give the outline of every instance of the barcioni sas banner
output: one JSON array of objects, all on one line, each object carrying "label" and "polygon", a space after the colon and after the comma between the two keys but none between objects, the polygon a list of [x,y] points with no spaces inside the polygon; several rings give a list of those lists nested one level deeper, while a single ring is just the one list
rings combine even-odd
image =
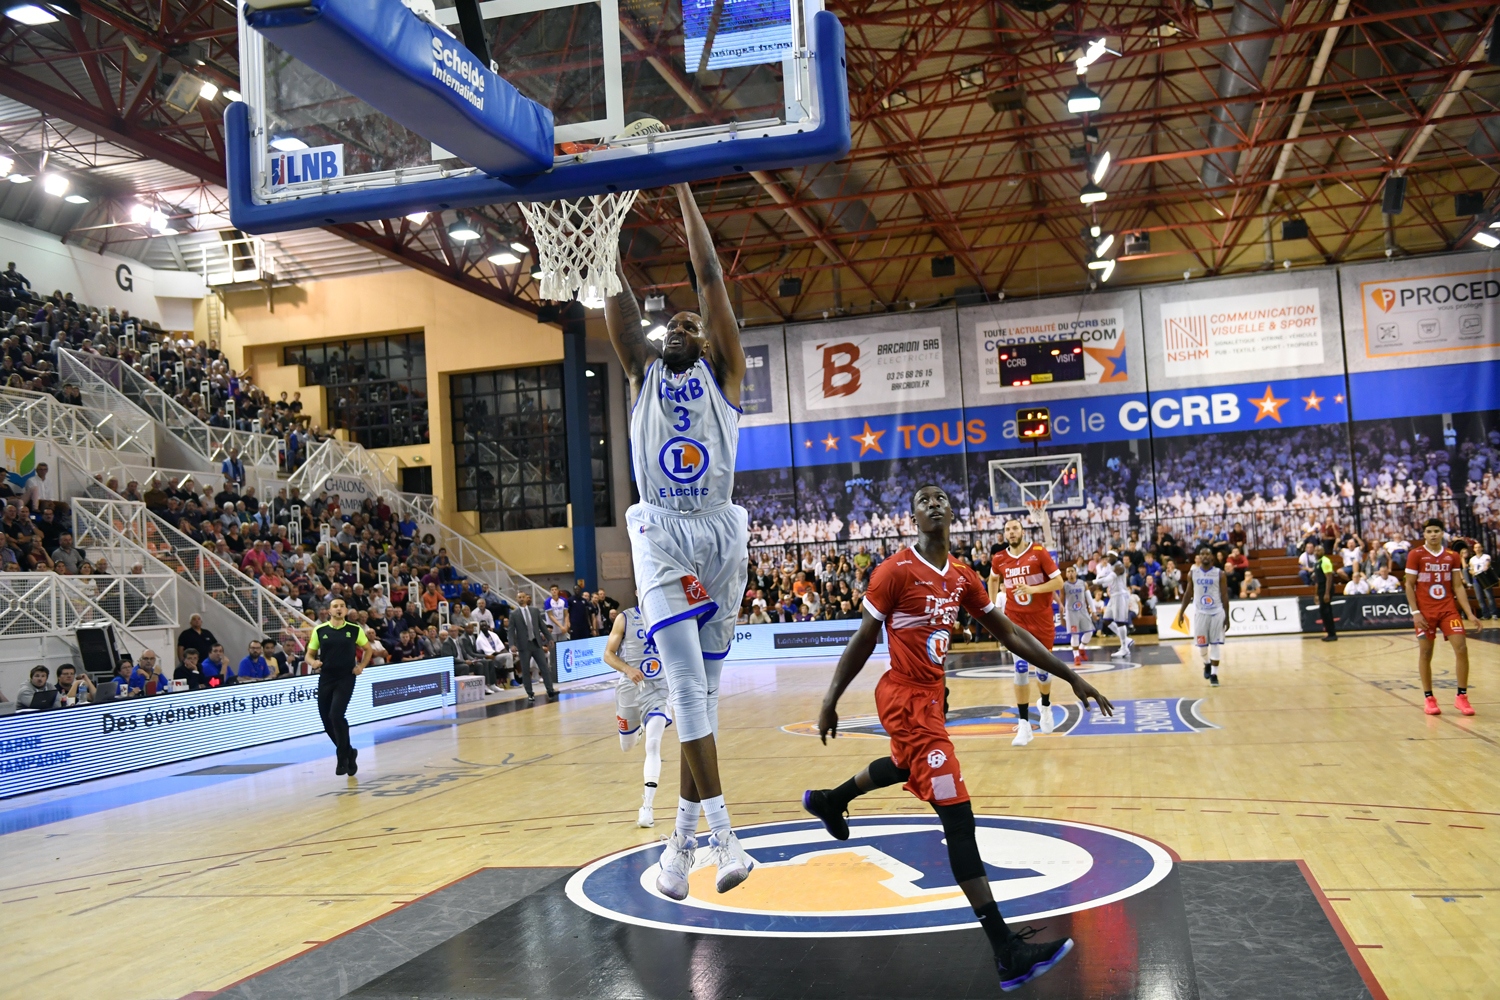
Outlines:
[{"label": "barcioni sas banner", "polygon": [[[322,732],[317,705],[318,677],[305,676],[18,715],[0,720],[0,798]],[[451,656],[367,668],[358,680],[346,714],[351,726],[454,704]]]},{"label": "barcioni sas banner", "polygon": [[[1394,279],[1384,277],[1360,283],[1359,299],[1363,318],[1365,357],[1374,358],[1440,351],[1445,352],[1500,347],[1500,271],[1488,270]],[[1466,360],[1461,356],[1449,356],[1444,363]]]},{"label": "barcioni sas banner", "polygon": [[1128,381],[1128,367],[1124,351],[1125,310],[1111,309],[1045,316],[979,319],[974,327],[979,377],[979,392],[1009,392],[1012,387],[1002,381],[999,355],[1007,347],[1023,344],[1077,339],[1082,341],[1084,354],[1084,384],[1123,383]]},{"label": "barcioni sas banner", "polygon": [[1323,364],[1324,354],[1320,292],[1314,287],[1218,298],[1191,299],[1178,302],[1163,302],[1160,307],[1164,375],[1175,378],[1234,373],[1271,368],[1291,369],[1298,366]]},{"label": "barcioni sas banner", "polygon": [[807,336],[802,343],[806,409],[817,410],[867,405],[897,407],[906,403],[925,400],[940,400],[947,397],[943,351],[943,333],[939,327],[857,334],[841,332],[839,328],[850,324],[828,324],[829,336]]}]

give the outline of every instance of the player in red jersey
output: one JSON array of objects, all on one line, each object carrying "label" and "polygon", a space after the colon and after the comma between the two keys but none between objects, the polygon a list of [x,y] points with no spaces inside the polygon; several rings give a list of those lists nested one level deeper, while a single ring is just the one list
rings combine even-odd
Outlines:
[{"label": "player in red jersey", "polygon": [[[1052,592],[1061,590],[1064,581],[1048,549],[1054,543],[1044,508],[1036,512],[1042,524],[1046,546],[1029,542],[1022,522],[1016,518],[1007,521],[1003,530],[1006,547],[991,557],[990,592],[1004,592],[1003,612],[1011,621],[1037,639],[1044,649],[1052,649],[1055,638]],[[1016,656],[1014,682],[1017,709],[1017,726],[1012,746],[1026,746],[1033,738],[1029,715],[1030,665],[1026,659]],[[1054,725],[1050,696],[1050,674],[1039,666],[1035,670],[1039,696],[1040,731],[1052,733]]]},{"label": "player in red jersey", "polygon": [[1457,686],[1455,706],[1465,717],[1475,714],[1467,696],[1469,668],[1465,632],[1465,619],[1472,621],[1476,630],[1481,627],[1471,611],[1462,575],[1462,556],[1443,545],[1444,527],[1442,520],[1433,517],[1423,524],[1423,544],[1411,546],[1405,563],[1405,590],[1419,644],[1419,673],[1424,695],[1424,710],[1427,715],[1440,715],[1441,711],[1433,694],[1431,662],[1436,635],[1441,631],[1454,649]]},{"label": "player in red jersey", "polygon": [[1003,990],[1011,990],[1049,970],[1072,949],[1071,938],[1033,944],[1031,928],[1015,934],[1005,924],[991,891],[988,875],[977,844],[974,814],[944,718],[944,661],[962,607],[1014,653],[1042,665],[1071,684],[1084,709],[1092,699],[1106,716],[1114,713],[1111,703],[1028,633],[1012,624],[988,598],[983,581],[966,565],[949,558],[949,529],[954,515],[946,492],[931,484],[918,489],[911,505],[920,537],[916,544],[883,561],[873,574],[864,600],[862,622],[842,655],[819,714],[818,728],[823,742],[837,734],[837,700],[868,660],[885,627],[892,668],[881,677],[874,692],[880,720],[891,740],[891,755],[877,759],[837,788],[805,791],[803,808],[821,820],[835,840],[850,837],[846,814],[851,799],[878,788],[903,783],[909,792],[933,806],[943,826],[953,876],[973,908],[992,947]]}]

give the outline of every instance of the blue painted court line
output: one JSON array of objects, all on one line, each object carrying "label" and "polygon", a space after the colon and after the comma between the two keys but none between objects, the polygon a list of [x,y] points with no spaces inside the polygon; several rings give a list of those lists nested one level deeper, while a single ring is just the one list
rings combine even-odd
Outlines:
[{"label": "blue painted court line", "polygon": [[[113,776],[65,789],[55,789],[17,798],[15,807],[0,811],[0,836],[254,776],[253,774],[191,775],[184,773],[223,763],[250,764],[299,764],[333,757],[331,744],[323,733],[179,762],[131,774]],[[452,727],[455,717],[451,709],[437,709],[351,728],[351,741],[359,750]],[[458,719],[459,723],[481,720],[484,716],[474,712],[475,717]]]}]

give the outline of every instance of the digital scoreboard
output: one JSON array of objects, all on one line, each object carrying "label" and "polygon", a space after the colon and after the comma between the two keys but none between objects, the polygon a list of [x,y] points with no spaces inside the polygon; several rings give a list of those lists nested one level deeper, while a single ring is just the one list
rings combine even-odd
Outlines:
[{"label": "digital scoreboard", "polygon": [[1005,385],[1017,387],[1058,382],[1082,381],[1084,373],[1082,341],[1077,339],[1013,345],[1001,348],[999,355],[1001,380]]}]

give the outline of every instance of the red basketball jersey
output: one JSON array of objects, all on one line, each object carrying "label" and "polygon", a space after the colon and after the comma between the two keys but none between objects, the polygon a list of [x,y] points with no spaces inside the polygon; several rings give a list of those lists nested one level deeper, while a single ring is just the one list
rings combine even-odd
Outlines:
[{"label": "red basketball jersey", "polygon": [[884,622],[890,652],[892,673],[909,682],[927,686],[943,684],[943,666],[961,606],[976,618],[992,608],[983,582],[970,567],[950,560],[942,572],[909,547],[882,562],[873,573],[863,604],[872,615]]},{"label": "red basketball jersey", "polygon": [[1436,556],[1421,543],[1416,543],[1408,551],[1405,572],[1408,577],[1415,577],[1415,592],[1417,609],[1430,623],[1446,615],[1457,616],[1457,608],[1452,581],[1454,572],[1462,569],[1461,556],[1445,547]]},{"label": "red basketball jersey", "polygon": [[1013,556],[1007,546],[992,557],[992,573],[998,573],[1003,584],[1006,600],[1003,610],[1006,616],[1029,632],[1048,631],[1053,627],[1052,593],[1036,595],[1018,595],[1014,589],[1020,582],[1036,587],[1060,575],[1051,554],[1041,544],[1033,544],[1019,556]]}]

